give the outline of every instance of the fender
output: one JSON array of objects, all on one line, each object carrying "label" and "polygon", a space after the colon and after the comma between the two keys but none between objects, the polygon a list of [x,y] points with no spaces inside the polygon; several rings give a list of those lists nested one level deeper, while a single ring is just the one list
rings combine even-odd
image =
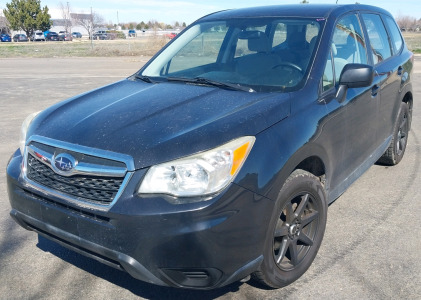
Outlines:
[{"label": "fender", "polygon": [[400,94],[401,96],[401,101],[409,104],[409,130],[411,130],[412,119],[413,105],[413,99],[412,86],[412,82],[410,82],[404,86]]},{"label": "fender", "polygon": [[[318,126],[320,122],[317,117],[311,120],[308,117],[305,122],[301,118],[297,123],[297,116],[289,117],[267,129],[256,136],[256,141],[248,158],[237,178],[241,178],[236,183],[258,194],[274,201],[277,199],[279,191],[290,174],[299,166],[319,176],[326,175],[325,187],[327,192],[329,189],[330,175],[329,171],[332,167],[331,163],[328,158],[328,152],[324,145],[317,142],[322,126]],[[308,163],[300,166],[305,161],[307,162],[314,161],[315,165]],[[295,133],[299,131],[299,136]],[[269,153],[273,155],[266,155]]]},{"label": "fender", "polygon": [[275,177],[271,188],[266,196],[271,199],[277,199],[279,191],[292,172],[297,168],[306,170],[317,176],[325,175],[325,183],[324,181],[326,195],[328,195],[330,179],[329,176],[330,163],[325,149],[320,145],[312,143],[307,143],[292,155]]}]

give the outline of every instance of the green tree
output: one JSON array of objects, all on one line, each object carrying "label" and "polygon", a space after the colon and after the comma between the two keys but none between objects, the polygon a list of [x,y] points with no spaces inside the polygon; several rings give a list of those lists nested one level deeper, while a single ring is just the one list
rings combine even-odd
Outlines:
[{"label": "green tree", "polygon": [[6,8],[2,11],[10,24],[10,27],[14,30],[23,30],[29,38],[36,30],[46,31],[51,28],[52,23],[51,18],[48,7],[41,8],[40,0],[12,0],[11,3],[7,3]]}]

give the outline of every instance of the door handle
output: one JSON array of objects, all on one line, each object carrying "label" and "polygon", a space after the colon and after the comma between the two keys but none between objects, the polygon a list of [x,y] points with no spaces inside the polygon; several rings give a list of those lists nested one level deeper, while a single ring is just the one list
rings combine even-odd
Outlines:
[{"label": "door handle", "polygon": [[397,71],[397,73],[400,77],[402,75],[403,71],[403,67],[401,66],[400,65]]},{"label": "door handle", "polygon": [[372,97],[376,97],[378,93],[379,89],[379,87],[377,84],[373,86],[372,89]]}]

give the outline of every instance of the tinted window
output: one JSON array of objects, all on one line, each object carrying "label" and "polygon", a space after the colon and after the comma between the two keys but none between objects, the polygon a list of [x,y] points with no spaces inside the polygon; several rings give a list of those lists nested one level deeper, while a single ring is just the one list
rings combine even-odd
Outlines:
[{"label": "tinted window", "polygon": [[224,83],[233,83],[238,86],[244,86],[259,92],[282,91],[291,91],[301,87],[308,72],[308,67],[317,42],[320,29],[320,23],[324,23],[325,19],[283,18],[267,17],[236,18],[224,20],[197,22],[170,44],[142,70],[142,75],[161,80],[180,81],[189,79],[198,80],[203,78]]},{"label": "tinted window", "polygon": [[382,21],[379,15],[373,14],[363,14],[363,18],[366,25],[367,30],[372,50],[373,58],[374,63],[376,64],[388,58],[392,55],[391,48],[386,30]]},{"label": "tinted window", "polygon": [[[235,57],[243,56],[245,55],[257,53],[257,51],[251,50],[249,49],[248,44],[248,40],[246,39],[240,39],[242,38],[238,39],[236,48]],[[254,31],[258,31],[264,33],[266,30],[267,25],[263,26],[249,26],[244,30],[249,32]]]},{"label": "tinted window", "polygon": [[305,20],[286,20],[272,25],[275,30],[273,34],[272,53],[276,54],[284,62],[291,63],[299,67],[303,70],[307,69],[310,59],[316,44],[320,28],[318,23]]},{"label": "tinted window", "polygon": [[353,15],[348,15],[339,20],[336,25],[332,40],[332,51],[334,63],[335,77],[337,83],[338,81],[342,70],[347,63],[358,63],[367,64],[367,57],[366,46],[359,21],[356,15],[352,14]]},{"label": "tinted window", "polygon": [[390,17],[386,16],[384,19],[386,23],[390,33],[392,42],[394,44],[396,53],[399,52],[403,44],[402,35],[401,37],[400,31],[397,26],[394,20]]},{"label": "tinted window", "polygon": [[319,27],[317,24],[313,23],[308,24],[303,26],[298,26],[288,25],[284,23],[278,23],[275,30],[273,40],[272,47],[275,47],[281,45],[281,44],[286,42],[287,38],[287,34],[288,28],[289,26],[289,30],[294,32],[291,34],[295,34],[295,32],[299,32],[304,31],[305,35],[303,33],[303,36],[308,43],[316,42],[314,38],[318,36],[319,31]]}]

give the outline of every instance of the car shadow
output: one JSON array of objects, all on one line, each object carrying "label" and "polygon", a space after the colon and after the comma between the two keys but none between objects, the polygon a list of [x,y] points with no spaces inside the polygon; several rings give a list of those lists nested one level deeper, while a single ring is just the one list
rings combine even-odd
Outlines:
[{"label": "car shadow", "polygon": [[224,287],[213,290],[190,290],[159,286],[140,281],[132,277],[127,273],[113,268],[103,264],[93,259],[84,256],[68,249],[39,235],[38,240],[37,247],[43,251],[48,252],[68,263],[95,276],[99,277],[127,290],[140,297],[147,299],[197,299],[200,297],[201,300],[210,299],[214,299],[221,296],[238,291],[243,282],[236,282]]}]

